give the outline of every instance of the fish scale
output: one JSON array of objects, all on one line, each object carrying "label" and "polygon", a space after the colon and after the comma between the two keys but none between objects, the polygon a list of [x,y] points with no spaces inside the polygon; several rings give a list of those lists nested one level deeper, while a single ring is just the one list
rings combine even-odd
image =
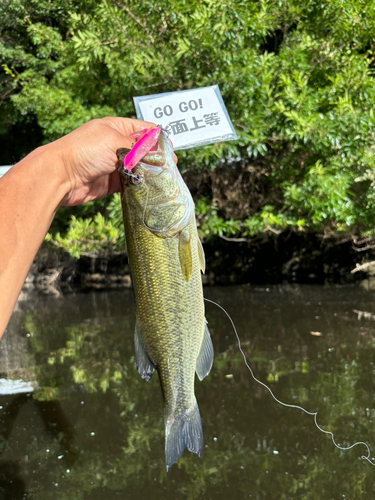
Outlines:
[{"label": "fish scale", "polygon": [[179,457],[185,448],[201,456],[203,445],[203,437],[200,416],[194,393],[195,371],[201,380],[211,370],[213,350],[205,319],[201,273],[204,257],[197,233],[193,200],[173,160],[173,153],[166,135],[162,130],[159,139],[159,155],[162,151],[165,163],[157,168],[147,165],[147,156],[136,167],[133,172],[142,176],[143,182],[132,186],[131,177],[119,167],[122,190],[122,203],[127,249],[136,305],[136,331],[135,336],[137,369],[144,379],[149,380],[154,370],[158,371],[164,400],[165,442],[166,464],[167,470]]}]

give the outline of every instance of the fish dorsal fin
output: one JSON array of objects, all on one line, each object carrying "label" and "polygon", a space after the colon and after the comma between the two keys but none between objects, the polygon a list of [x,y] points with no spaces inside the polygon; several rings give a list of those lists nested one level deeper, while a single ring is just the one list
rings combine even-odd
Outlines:
[{"label": "fish dorsal fin", "polygon": [[135,343],[135,355],[136,367],[139,374],[144,380],[149,381],[151,378],[155,370],[155,366],[150,359],[146,351],[140,331],[137,325],[136,325],[134,337]]},{"label": "fish dorsal fin", "polygon": [[186,281],[188,282],[190,278],[192,271],[193,264],[192,264],[191,241],[190,235],[187,230],[183,230],[178,236],[179,240],[178,253],[179,251],[179,259],[182,272]]},{"label": "fish dorsal fin", "polygon": [[204,250],[201,242],[198,236],[197,237],[198,253],[198,257],[200,268],[203,274],[205,273],[205,269],[206,265],[205,256]]},{"label": "fish dorsal fin", "polygon": [[205,326],[204,327],[204,333],[202,342],[196,363],[196,372],[199,380],[203,380],[209,373],[211,369],[213,362],[213,358],[214,354],[212,342],[211,338],[207,324],[207,320],[204,319]]}]

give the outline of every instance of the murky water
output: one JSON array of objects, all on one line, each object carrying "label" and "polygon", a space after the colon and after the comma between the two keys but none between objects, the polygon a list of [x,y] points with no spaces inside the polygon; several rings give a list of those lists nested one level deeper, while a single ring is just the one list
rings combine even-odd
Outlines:
[{"label": "murky water", "polygon": [[[196,394],[203,422],[205,446],[202,459],[186,452],[167,475],[164,466],[164,436],[161,390],[156,376],[147,385],[138,375],[134,366],[133,343],[134,313],[132,293],[126,290],[119,292],[102,292],[54,297],[33,295],[19,302],[5,336],[0,343],[0,377],[9,381],[0,383],[0,499],[82,500],[147,499],[320,499],[373,499],[375,490],[375,468],[360,458],[366,451],[363,446],[344,453],[334,447],[329,437],[318,431],[311,417],[298,410],[285,408],[276,403],[265,389],[253,381],[241,358],[229,321],[219,309],[207,303],[207,315],[215,349],[215,362],[210,375],[202,382],[196,381]],[[368,442],[375,457],[374,399],[375,395],[375,293],[357,287],[322,287],[284,286],[267,288],[242,287],[205,289],[206,297],[218,302],[232,315],[249,361],[257,377],[268,384],[279,399],[318,412],[318,422],[322,427],[333,431],[339,444],[345,447],[360,439]],[[37,385],[33,392],[21,392],[12,380],[35,381]]]}]

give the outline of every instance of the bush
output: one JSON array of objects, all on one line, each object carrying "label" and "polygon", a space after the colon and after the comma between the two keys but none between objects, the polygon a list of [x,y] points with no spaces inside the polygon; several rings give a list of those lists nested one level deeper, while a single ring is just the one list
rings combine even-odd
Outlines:
[{"label": "bush", "polygon": [[[374,72],[375,0],[305,0],[267,0],[260,2],[229,0],[215,2],[211,0],[171,1],[166,9],[166,2],[63,0],[49,3],[42,0],[4,0],[0,6],[0,57],[5,71],[0,79],[1,115],[9,133],[15,124],[26,123],[25,118],[36,119],[46,141],[55,139],[90,119],[107,115],[134,116],[132,96],[218,84],[239,137],[239,141],[212,145],[179,153],[179,166],[182,170],[196,171],[210,179],[210,172],[229,170],[239,181],[245,172],[256,172],[256,185],[245,212],[231,221],[224,195],[214,200],[211,180],[207,182],[204,195],[197,198],[201,230],[205,238],[215,234],[245,237],[288,229],[339,234],[371,234],[374,223],[374,139],[375,121],[373,107],[375,92]],[[75,229],[79,223],[88,230],[94,222],[77,222],[82,209],[78,209],[71,224]],[[244,186],[238,181],[238,201]],[[96,209],[109,216],[100,204]]]}]

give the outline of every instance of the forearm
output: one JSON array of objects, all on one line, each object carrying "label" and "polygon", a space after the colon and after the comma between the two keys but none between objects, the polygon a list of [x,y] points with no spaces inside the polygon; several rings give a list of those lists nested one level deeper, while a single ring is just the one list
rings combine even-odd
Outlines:
[{"label": "forearm", "polygon": [[59,159],[53,156],[53,152],[49,145],[37,149],[16,165],[0,180],[0,338],[4,332],[29,269],[51,223],[58,206],[68,191],[68,184],[61,178],[59,166]]},{"label": "forearm", "polygon": [[119,147],[130,147],[131,143],[130,134],[155,126],[151,123],[119,117],[107,117],[90,121],[67,135],[34,151],[18,164],[13,167],[0,181],[0,339],[6,327],[25,278],[37,251],[43,240],[59,205],[72,206],[101,198],[120,190],[116,151]]}]

